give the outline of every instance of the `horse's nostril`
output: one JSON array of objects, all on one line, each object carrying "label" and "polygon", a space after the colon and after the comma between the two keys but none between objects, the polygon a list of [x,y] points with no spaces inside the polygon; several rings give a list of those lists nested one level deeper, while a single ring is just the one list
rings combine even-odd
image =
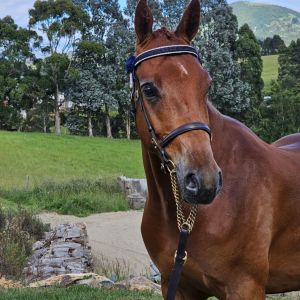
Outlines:
[{"label": "horse's nostril", "polygon": [[199,193],[200,185],[196,175],[193,173],[189,173],[185,178],[185,189],[189,192],[195,195],[197,195]]}]

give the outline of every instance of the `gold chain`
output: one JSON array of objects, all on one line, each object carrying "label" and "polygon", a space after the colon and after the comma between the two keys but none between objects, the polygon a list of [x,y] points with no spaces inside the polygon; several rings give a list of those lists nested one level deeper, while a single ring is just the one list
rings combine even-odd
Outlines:
[{"label": "gold chain", "polygon": [[178,188],[178,183],[176,173],[176,168],[174,163],[170,160],[168,165],[167,168],[169,172],[170,176],[172,189],[175,201],[176,207],[177,225],[180,232],[183,226],[187,227],[187,228],[190,234],[192,230],[194,225],[197,213],[197,205],[194,204],[192,207],[188,217],[186,220],[184,215],[182,206],[182,202]]}]

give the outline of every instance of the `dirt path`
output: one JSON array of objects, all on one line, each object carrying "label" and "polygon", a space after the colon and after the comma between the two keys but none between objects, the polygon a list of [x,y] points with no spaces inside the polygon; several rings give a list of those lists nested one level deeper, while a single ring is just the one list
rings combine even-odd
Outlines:
[{"label": "dirt path", "polygon": [[102,256],[112,259],[125,260],[130,266],[132,271],[137,275],[144,274],[147,269],[149,269],[150,259],[144,246],[140,231],[140,227],[142,216],[142,212],[132,211],[127,212],[107,213],[97,214],[82,218],[66,215],[61,215],[54,213],[44,213],[39,215],[43,222],[48,223],[53,227],[59,224],[83,222],[86,224],[89,238],[89,241],[92,248],[92,253],[96,256]]}]

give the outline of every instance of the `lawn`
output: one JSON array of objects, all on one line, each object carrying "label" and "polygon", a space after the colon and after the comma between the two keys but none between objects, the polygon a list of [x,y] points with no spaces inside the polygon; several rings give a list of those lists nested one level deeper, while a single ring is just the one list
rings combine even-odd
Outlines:
[{"label": "lawn", "polygon": [[271,55],[269,56],[264,56],[262,57],[263,61],[263,68],[262,77],[264,81],[264,93],[265,95],[269,95],[271,90],[271,82],[272,80],[276,80],[278,76],[278,66],[279,68],[278,59],[278,55]]},{"label": "lawn", "polygon": [[120,299],[125,300],[162,300],[162,296],[147,292],[140,293],[136,292],[132,292],[125,290],[111,290],[95,288],[92,288],[84,286],[76,286],[65,289],[61,288],[33,289],[28,289],[0,290],[0,300],[38,300],[42,299],[47,300],[75,300],[116,300]]},{"label": "lawn", "polygon": [[51,134],[27,133],[8,132],[0,131],[0,204],[5,207],[14,207],[19,205],[36,210],[42,210],[55,211],[66,214],[73,214],[81,216],[96,213],[127,210],[128,206],[117,186],[116,180],[117,176],[122,175],[129,177],[144,177],[144,173],[141,158],[140,142],[114,139],[81,137],[66,135],[58,136]]}]

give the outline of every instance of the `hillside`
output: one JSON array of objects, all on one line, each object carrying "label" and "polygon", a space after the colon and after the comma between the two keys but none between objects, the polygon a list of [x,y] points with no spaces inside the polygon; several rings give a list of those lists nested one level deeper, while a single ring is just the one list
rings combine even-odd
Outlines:
[{"label": "hillside", "polygon": [[50,134],[28,133],[16,133],[0,131],[0,187],[5,188],[18,188],[23,187],[29,183],[29,186],[43,183],[46,181],[67,181],[80,178],[93,179],[100,177],[115,177],[119,175],[124,175],[130,177],[135,177],[144,176],[143,168],[141,160],[140,142],[114,139],[80,137],[67,135],[57,136]]},{"label": "hillside", "polygon": [[290,9],[284,7],[273,5],[258,3],[252,3],[244,1],[240,1],[230,4],[233,8],[233,13],[238,17],[239,27],[246,23],[251,27],[258,39],[264,39],[267,37],[271,37],[276,34],[280,35],[287,45],[293,40],[300,38],[300,13]]}]

